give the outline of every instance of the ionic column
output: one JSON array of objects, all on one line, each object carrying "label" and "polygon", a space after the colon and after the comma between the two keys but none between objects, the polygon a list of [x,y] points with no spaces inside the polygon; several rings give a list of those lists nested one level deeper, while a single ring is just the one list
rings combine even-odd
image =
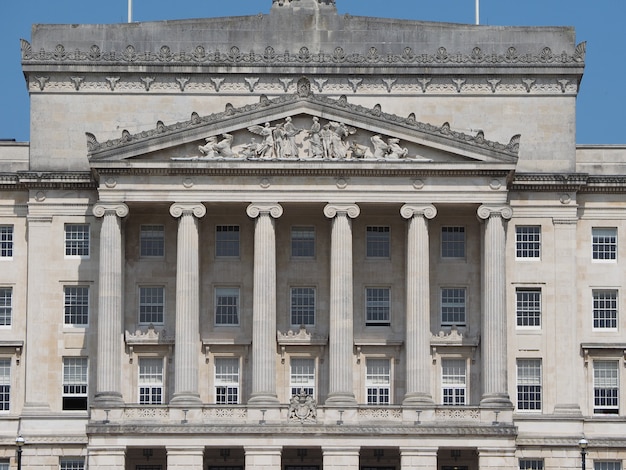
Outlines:
[{"label": "ionic column", "polygon": [[428,219],[434,218],[438,212],[433,205],[407,205],[401,208],[401,216],[408,219],[407,242],[406,305],[406,392],[403,405],[435,405],[431,394],[430,373],[431,369],[430,344],[430,287]]},{"label": "ionic column", "polygon": [[244,446],[245,460],[245,470],[280,470],[282,467],[281,463],[282,447],[276,446],[264,446],[260,447]]},{"label": "ionic column", "polygon": [[323,466],[324,470],[359,470],[360,454],[360,447],[322,447],[323,461]]},{"label": "ionic column", "polygon": [[483,251],[482,303],[483,307],[482,330],[482,353],[483,395],[481,401],[481,406],[495,407],[512,407],[507,388],[507,344],[506,313],[506,245],[505,220],[512,218],[512,209],[508,206],[488,206],[482,205],[477,212],[478,216],[485,221]]},{"label": "ionic column", "polygon": [[359,207],[355,204],[330,204],[324,207],[324,213],[326,217],[332,219],[331,242],[330,304],[329,349],[329,394],[326,401],[326,405],[356,405],[353,387],[353,285],[353,264],[351,218],[356,218],[360,213]]},{"label": "ionic column", "polygon": [[118,406],[123,404],[121,389],[121,360],[123,313],[123,258],[122,245],[121,218],[126,216],[129,211],[127,206],[122,203],[113,204],[105,203],[99,203],[93,207],[93,215],[103,218],[100,232],[99,269],[99,288],[98,301],[97,388],[94,401],[100,406]]},{"label": "ionic column", "polygon": [[276,390],[276,249],[274,219],[279,218],[284,211],[278,203],[269,204],[252,204],[248,206],[247,213],[249,217],[256,219],[254,242],[253,328],[252,337],[252,393],[248,403],[262,405],[278,405]]},{"label": "ionic column", "polygon": [[179,219],[177,241],[176,303],[175,362],[175,388],[173,397],[171,401],[172,405],[200,405],[201,401],[199,396],[198,377],[199,313],[200,282],[199,275],[199,246],[198,219],[206,215],[206,207],[202,204],[185,204],[175,203],[170,208],[170,214],[174,217]]}]

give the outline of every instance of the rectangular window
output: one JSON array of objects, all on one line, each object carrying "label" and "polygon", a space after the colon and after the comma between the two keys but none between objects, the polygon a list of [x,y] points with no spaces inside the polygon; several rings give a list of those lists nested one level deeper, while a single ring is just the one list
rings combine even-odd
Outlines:
[{"label": "rectangular window", "polygon": [[368,226],[366,229],[366,256],[369,258],[390,258],[390,226]]},{"label": "rectangular window", "polygon": [[594,413],[599,414],[618,414],[619,410],[619,376],[618,361],[607,361],[599,360],[593,362],[594,382]]},{"label": "rectangular window", "polygon": [[390,288],[366,288],[366,326],[390,326]]},{"label": "rectangular window", "polygon": [[465,235],[465,227],[459,226],[445,226],[441,228],[441,258],[465,258],[465,248],[466,244]]},{"label": "rectangular window", "polygon": [[13,258],[13,244],[14,240],[13,231],[13,225],[0,225],[0,258]]},{"label": "rectangular window", "polygon": [[466,361],[462,359],[442,359],[442,397],[444,405],[448,405],[457,406],[466,404]]},{"label": "rectangular window", "polygon": [[537,359],[519,359],[517,362],[517,406],[518,410],[535,411],[540,411],[542,406],[542,381],[541,360]]},{"label": "rectangular window", "polygon": [[314,398],[315,398],[315,360],[307,358],[291,358],[290,384],[291,396],[298,395],[302,392]]},{"label": "rectangular window", "polygon": [[215,358],[215,390],[216,404],[239,404],[239,358],[218,358]]},{"label": "rectangular window", "polygon": [[517,327],[526,327],[537,328],[541,327],[541,289],[529,288],[518,288],[516,291],[516,317]]},{"label": "rectangular window", "polygon": [[367,359],[366,364],[366,383],[367,405],[386,405],[390,404],[390,390],[391,386],[390,367],[390,361],[387,359]]},{"label": "rectangular window", "polygon": [[239,325],[239,288],[215,288],[215,325]]},{"label": "rectangular window", "polygon": [[297,257],[312,258],[315,256],[315,229],[311,226],[297,226],[291,228],[291,256],[295,258]]},{"label": "rectangular window", "polygon": [[617,329],[618,303],[618,294],[617,290],[593,290],[593,329]]},{"label": "rectangular window", "polygon": [[0,460],[0,470],[9,470],[10,466],[9,467],[10,463],[9,460],[1,459]]},{"label": "rectangular window", "polygon": [[295,287],[291,289],[291,325],[315,325],[315,288],[309,287]]},{"label": "rectangular window", "polygon": [[216,257],[239,257],[240,253],[240,227],[236,225],[218,225],[216,228],[216,250],[215,248]]},{"label": "rectangular window", "polygon": [[466,288],[441,288],[441,310],[442,326],[464,326],[466,322]]},{"label": "rectangular window", "polygon": [[12,287],[0,287],[0,326],[11,326],[12,322]]},{"label": "rectangular window", "polygon": [[516,226],[516,258],[521,259],[539,259],[541,254],[541,226]]},{"label": "rectangular window", "polygon": [[63,410],[87,410],[88,386],[88,361],[86,357],[67,357],[63,359],[63,390],[62,394],[63,400]]},{"label": "rectangular window", "polygon": [[140,232],[140,257],[164,257],[164,225],[141,225]]},{"label": "rectangular window", "polygon": [[164,324],[164,287],[158,286],[139,287],[139,324]]},{"label": "rectangular window", "polygon": [[592,259],[602,261],[613,261],[617,259],[617,228],[592,228]]},{"label": "rectangular window", "polygon": [[140,358],[139,363],[139,404],[154,405],[163,404],[164,387],[163,374],[163,358]]},{"label": "rectangular window", "polygon": [[84,459],[79,457],[73,458],[64,458],[60,460],[60,470],[85,470],[85,463]]},{"label": "rectangular window", "polygon": [[86,326],[89,322],[89,287],[85,286],[64,286],[64,324],[70,326]]},{"label": "rectangular window", "polygon": [[602,461],[594,460],[594,470],[622,470],[622,462],[620,461]]},{"label": "rectangular window", "polygon": [[519,459],[519,470],[543,470],[544,466],[544,462],[543,459]]},{"label": "rectangular window", "polygon": [[2,358],[0,361],[0,411],[10,411],[10,402],[11,380],[11,359],[7,358]]},{"label": "rectangular window", "polygon": [[89,257],[90,253],[90,226],[87,224],[65,224],[65,256],[76,257]]}]

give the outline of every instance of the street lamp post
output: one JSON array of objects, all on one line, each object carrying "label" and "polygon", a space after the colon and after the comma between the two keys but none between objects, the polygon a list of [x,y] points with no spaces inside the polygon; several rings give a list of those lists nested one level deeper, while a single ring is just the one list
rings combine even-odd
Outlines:
[{"label": "street lamp post", "polygon": [[22,465],[21,461],[22,459],[22,448],[25,443],[25,439],[20,435],[16,438],[15,442],[17,447],[17,470],[21,470],[21,465]]},{"label": "street lamp post", "polygon": [[588,443],[588,442],[583,436],[578,443],[579,449],[580,447],[581,457],[581,470],[586,470],[586,458]]}]

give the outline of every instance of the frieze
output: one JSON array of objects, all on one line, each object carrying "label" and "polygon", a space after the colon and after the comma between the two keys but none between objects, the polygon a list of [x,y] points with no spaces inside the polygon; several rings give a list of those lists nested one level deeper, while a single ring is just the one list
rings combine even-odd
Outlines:
[{"label": "frieze", "polygon": [[415,51],[410,47],[405,47],[401,53],[383,53],[373,46],[363,52],[348,52],[339,45],[331,51],[312,52],[308,47],[302,47],[296,51],[277,51],[269,45],[262,51],[243,51],[235,45],[226,51],[217,50],[211,51],[200,45],[188,51],[173,52],[170,46],[162,45],[158,51],[138,51],[134,45],[128,45],[124,50],[103,51],[99,46],[94,44],[87,50],[74,49],[68,51],[63,44],[59,44],[52,50],[41,49],[35,52],[27,40],[21,38],[21,55],[23,64],[70,63],[112,65],[129,64],[138,66],[160,64],[193,65],[201,64],[214,66],[219,65],[265,66],[278,65],[346,65],[350,66],[361,65],[388,67],[392,65],[468,65],[535,66],[558,65],[584,65],[586,50],[586,42],[579,43],[572,54],[565,52],[555,52],[549,47],[530,52],[520,52],[514,47],[510,47],[505,51],[497,53],[484,51],[479,47],[475,47],[469,52],[449,51],[443,46],[432,52]]}]

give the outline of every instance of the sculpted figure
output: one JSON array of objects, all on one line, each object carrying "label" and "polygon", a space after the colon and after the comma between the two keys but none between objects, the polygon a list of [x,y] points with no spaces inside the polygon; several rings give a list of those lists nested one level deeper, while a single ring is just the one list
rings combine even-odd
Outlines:
[{"label": "sculpted figure", "polygon": [[321,126],[317,117],[313,117],[313,123],[310,130],[307,131],[309,140],[310,148],[310,156],[313,158],[323,158],[324,154],[324,150],[322,144],[322,140],[320,135],[321,131]]},{"label": "sculpted figure", "polygon": [[249,131],[254,133],[263,137],[263,141],[258,147],[256,151],[258,156],[261,158],[265,158],[269,154],[270,158],[274,148],[274,132],[276,129],[276,127],[270,127],[270,123],[265,123],[265,126],[259,126],[257,125],[248,127]]},{"label": "sculpted figure", "polygon": [[346,137],[350,134],[349,130],[345,124],[337,122],[330,122],[331,138],[331,148],[330,152],[332,157],[342,159],[346,157],[347,151],[347,146],[343,140]]},{"label": "sculpted figure", "polygon": [[231,145],[232,147],[233,136],[225,133],[226,134],[222,134],[223,140],[220,141],[213,145],[213,151],[219,156],[228,158],[237,156],[232,150]]},{"label": "sculpted figure", "polygon": [[399,139],[395,138],[388,138],[388,154],[387,158],[392,159],[398,159],[406,157],[408,153],[408,149],[400,147],[399,143]]},{"label": "sculpted figure", "polygon": [[366,156],[368,149],[367,147],[360,145],[353,141],[352,141],[349,148],[351,152],[351,157],[361,159],[366,158]]},{"label": "sculpted figure", "polygon": [[214,146],[217,142],[217,136],[212,136],[205,139],[206,144],[203,146],[199,146],[198,148],[201,153],[204,157],[200,158],[213,158],[217,156],[214,150]]},{"label": "sculpted figure", "polygon": [[330,129],[330,124],[325,124],[319,134],[321,135],[322,143],[323,157],[326,159],[331,158],[331,149],[332,133]]},{"label": "sculpted figure", "polygon": [[287,117],[283,126],[285,137],[284,142],[284,147],[283,151],[285,156],[296,158],[299,156],[296,141],[296,137],[302,130],[295,127],[292,121],[291,117]]},{"label": "sculpted figure", "polygon": [[274,153],[276,157],[280,159],[284,157],[284,151],[285,133],[283,127],[283,123],[277,125],[273,133],[274,141]]},{"label": "sculpted figure", "polygon": [[371,141],[373,145],[374,149],[373,156],[377,159],[384,159],[388,150],[388,146],[382,139],[380,135],[375,135],[371,137]]},{"label": "sculpted figure", "polygon": [[243,156],[249,159],[254,159],[259,157],[259,152],[262,146],[262,144],[257,143],[253,137],[249,143],[242,146],[242,152]]}]

